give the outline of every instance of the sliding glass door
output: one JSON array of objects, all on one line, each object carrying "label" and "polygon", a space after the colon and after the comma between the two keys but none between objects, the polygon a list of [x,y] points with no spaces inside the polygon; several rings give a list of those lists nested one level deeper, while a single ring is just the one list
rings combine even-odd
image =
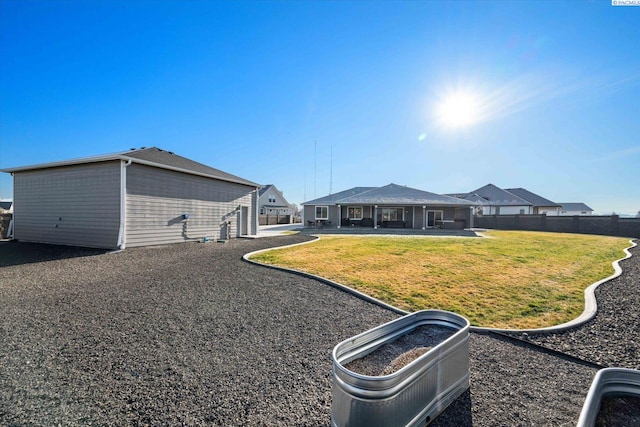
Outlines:
[{"label": "sliding glass door", "polygon": [[433,228],[432,227],[440,226],[443,218],[443,211],[427,211],[427,227]]}]

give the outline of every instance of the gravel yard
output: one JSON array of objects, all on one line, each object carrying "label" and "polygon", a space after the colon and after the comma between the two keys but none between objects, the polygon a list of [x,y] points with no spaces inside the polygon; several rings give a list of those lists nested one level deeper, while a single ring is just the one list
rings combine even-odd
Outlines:
[{"label": "gravel yard", "polygon": [[[331,351],[338,342],[399,316],[314,280],[246,263],[240,257],[249,251],[309,240],[306,236],[294,235],[226,243],[188,244],[133,249],[111,254],[88,249],[54,247],[21,243],[0,243],[0,425],[66,426],[103,425],[277,425],[328,426],[331,418]],[[471,387],[430,425],[439,426],[574,425],[597,367],[498,335],[472,333],[470,339]],[[636,256],[621,263],[624,275],[601,287],[597,297],[601,311],[595,320],[575,331],[545,336],[530,336],[530,340],[599,364],[638,369],[640,265]]]}]

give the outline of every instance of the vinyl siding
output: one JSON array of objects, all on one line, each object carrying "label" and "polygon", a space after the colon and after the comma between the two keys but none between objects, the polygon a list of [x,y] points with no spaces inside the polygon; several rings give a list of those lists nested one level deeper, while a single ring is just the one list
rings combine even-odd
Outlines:
[{"label": "vinyl siding", "polygon": [[69,245],[113,248],[117,246],[120,212],[120,161],[106,162],[28,171],[14,173],[14,235],[16,239],[24,241]]},{"label": "vinyl siding", "polygon": [[[248,186],[151,167],[134,163],[127,167],[126,224],[126,247],[185,242],[197,240],[207,237],[214,239],[226,237],[226,222],[231,222],[229,230],[230,237],[237,237],[240,212],[237,206],[247,206],[249,213],[249,234],[256,234],[255,217],[255,188]],[[188,214],[189,218],[185,220],[182,214]]]}]

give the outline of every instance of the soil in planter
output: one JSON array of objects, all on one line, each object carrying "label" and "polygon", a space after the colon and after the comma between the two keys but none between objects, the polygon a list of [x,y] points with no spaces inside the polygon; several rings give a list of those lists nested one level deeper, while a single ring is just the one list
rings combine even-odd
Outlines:
[{"label": "soil in planter", "polygon": [[614,426],[640,426],[640,396],[625,395],[619,396],[606,396],[602,398],[600,407],[595,424],[596,427]]},{"label": "soil in planter", "polygon": [[456,333],[457,329],[439,325],[426,325],[421,326],[391,342],[385,344],[371,353],[347,363],[344,367],[353,372],[364,375],[373,376],[381,376],[391,374],[399,370],[430,350],[437,345]]}]

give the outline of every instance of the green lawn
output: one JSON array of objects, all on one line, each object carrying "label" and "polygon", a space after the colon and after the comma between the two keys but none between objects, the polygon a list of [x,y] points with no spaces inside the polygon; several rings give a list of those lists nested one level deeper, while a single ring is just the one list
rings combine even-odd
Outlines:
[{"label": "green lawn", "polygon": [[467,317],[472,325],[507,328],[532,328],[556,325],[577,317],[584,310],[584,289],[593,283],[614,273],[611,262],[624,256],[623,249],[629,246],[629,241],[623,238],[588,235],[509,231],[493,231],[485,233],[486,238],[468,238],[328,236],[310,244],[262,253],[251,258],[258,261],[301,270],[339,282],[400,308],[410,311],[432,308],[452,311]]}]

